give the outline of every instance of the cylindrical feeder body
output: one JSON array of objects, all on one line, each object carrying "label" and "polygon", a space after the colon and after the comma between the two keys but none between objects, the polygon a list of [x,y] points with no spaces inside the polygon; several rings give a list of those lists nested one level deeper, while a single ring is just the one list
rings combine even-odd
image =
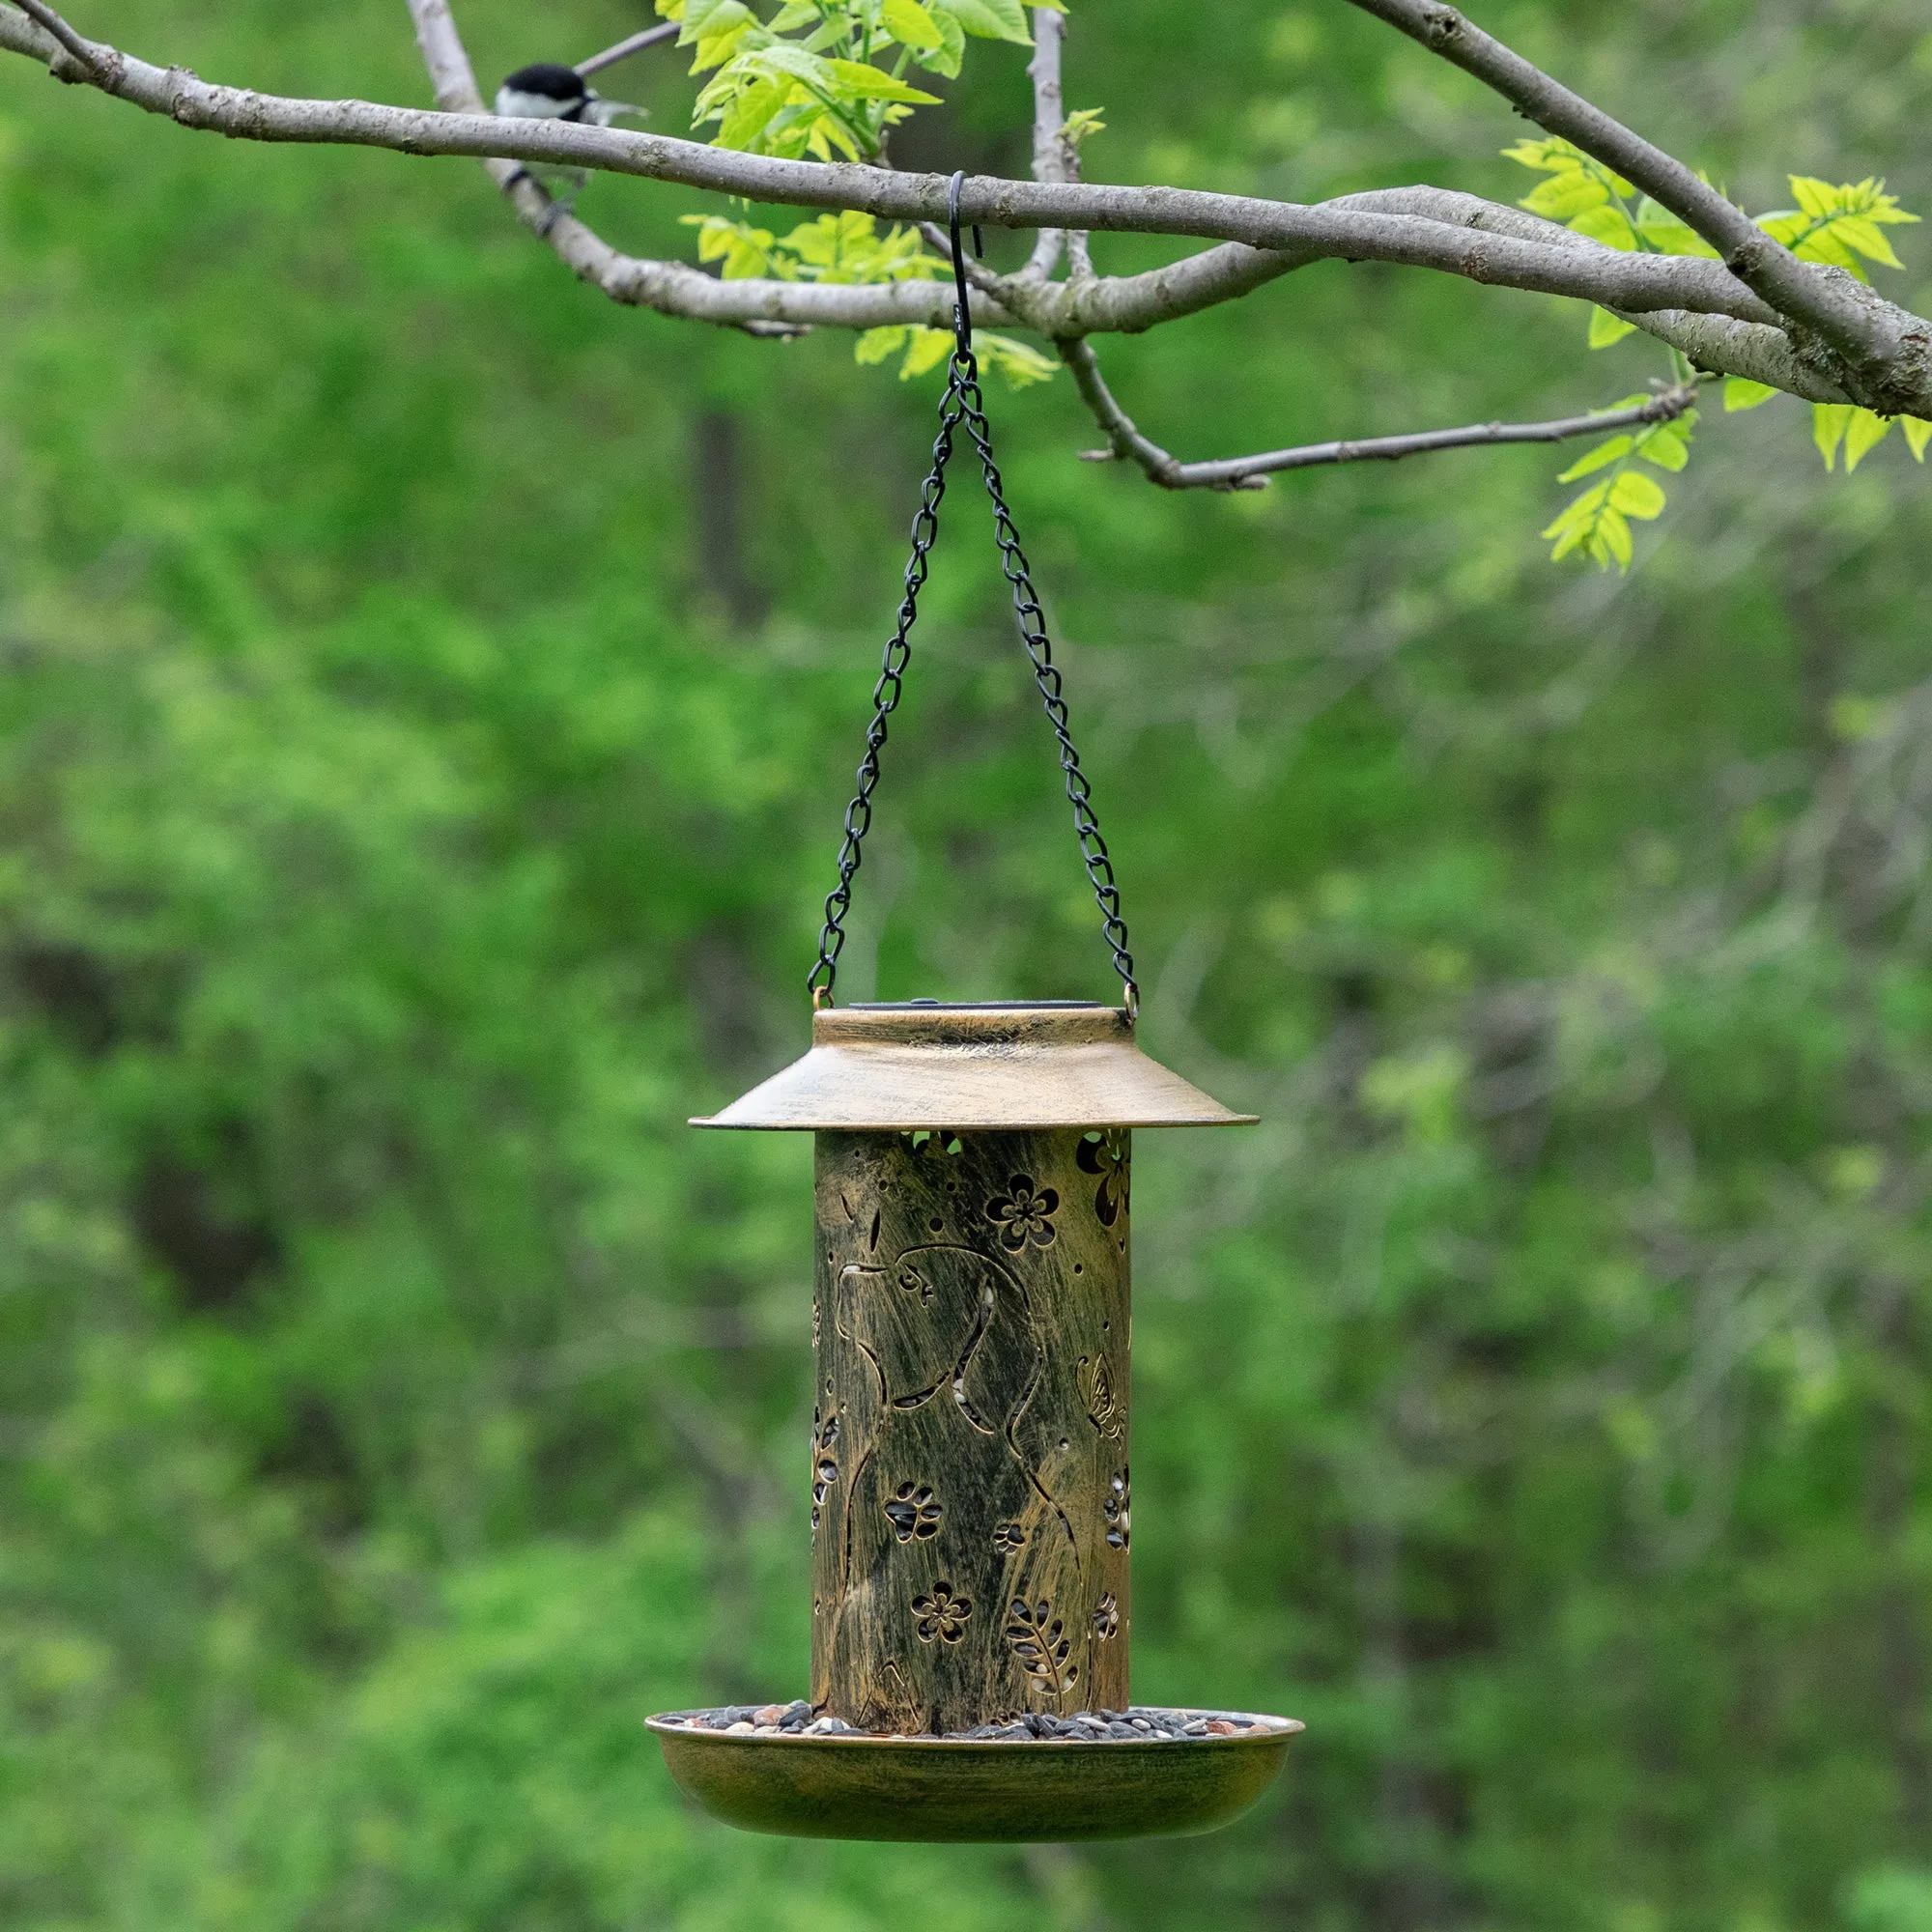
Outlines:
[{"label": "cylindrical feeder body", "polygon": [[812,1444],[812,1704],[864,1729],[952,1734],[1032,1711],[1122,1710],[1127,1705],[1130,1554],[1128,1131],[1064,1128],[1024,1131],[820,1132],[817,1136],[817,1270],[813,1320],[816,1376]]},{"label": "cylindrical feeder body", "polygon": [[810,1503],[812,1543],[811,1704],[867,1731],[954,1735],[1033,1712],[1119,1711],[1127,1706],[1132,1519],[1128,1442],[1131,1128],[1138,1125],[1230,1123],[1238,1118],[1138,1052],[1126,1012],[1084,1004],[952,1008],[923,1003],[818,1012],[812,1052],[704,1125],[809,1127],[816,1133],[816,1252]]}]

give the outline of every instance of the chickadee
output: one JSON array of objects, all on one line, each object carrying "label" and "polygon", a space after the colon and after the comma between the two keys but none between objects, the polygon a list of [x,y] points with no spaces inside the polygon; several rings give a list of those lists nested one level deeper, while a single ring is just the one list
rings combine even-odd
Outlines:
[{"label": "chickadee", "polygon": [[[574,68],[554,63],[533,63],[512,72],[501,82],[495,99],[495,114],[506,118],[554,119],[606,128],[622,115],[642,115],[642,108],[602,98]],[[565,191],[557,197],[566,208],[588,180],[584,171],[537,165],[527,165],[524,171],[554,192],[559,185]]]},{"label": "chickadee", "polygon": [[535,63],[524,67],[507,75],[497,93],[494,111],[500,117],[556,119],[607,128],[618,117],[642,111],[634,106],[605,99],[571,67],[551,63]]}]

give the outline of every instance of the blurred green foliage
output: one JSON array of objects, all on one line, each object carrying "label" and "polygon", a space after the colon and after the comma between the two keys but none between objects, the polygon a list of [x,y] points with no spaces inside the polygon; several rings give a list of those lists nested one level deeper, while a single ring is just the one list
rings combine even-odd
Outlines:
[{"label": "blurred green foliage", "polygon": [[[638,1720],[650,1710],[803,1684],[810,1149],[682,1126],[798,1050],[810,949],[929,430],[933,384],[858,366],[841,337],[772,346],[618,310],[568,280],[463,163],[218,144],[19,68],[0,87],[0,1922],[28,1931],[545,1932],[1013,1925],[1923,1932],[1932,1837],[1926,1110],[1932,1099],[1925,476],[1898,441],[1828,477],[1793,403],[1716,418],[1627,578],[1552,572],[1532,536],[1556,493],[1534,450],[1293,477],[1261,495],[1177,497],[1074,457],[1094,437],[1064,381],[995,401],[1004,468],[1065,647],[1076,721],[1127,893],[1153,1051],[1266,1122],[1251,1134],[1144,1137],[1136,1375],[1137,1695],[1294,1712],[1311,1731],[1264,1809],[1219,1837],[1073,1852],[783,1845],[716,1830],[681,1805]],[[1104,995],[1105,962],[980,509],[953,497],[840,982],[847,997]],[[1118,0],[1074,17],[1068,103],[1106,106],[1094,173],[1308,197],[1411,179],[1513,196],[1505,117],[1471,82],[1331,0],[1191,9]],[[1371,267],[1331,265],[1102,355],[1126,407],[1183,454],[1584,408],[1666,372],[1639,338],[1581,359],[1575,308]],[[1932,35],[1912,0],[1504,5],[1484,21],[1763,207],[1793,168],[1932,206]],[[402,6],[100,0],[82,27],[214,77],[303,94],[426,98]],[[894,146],[907,165],[1024,166],[1026,50],[989,42]],[[458,9],[482,73],[593,49],[644,20],[615,0]],[[599,180],[582,211],[623,246],[686,255],[697,196]],[[676,131],[699,84],[660,54],[623,78]],[[1159,261],[1157,243],[1115,240],[1105,268]]]}]

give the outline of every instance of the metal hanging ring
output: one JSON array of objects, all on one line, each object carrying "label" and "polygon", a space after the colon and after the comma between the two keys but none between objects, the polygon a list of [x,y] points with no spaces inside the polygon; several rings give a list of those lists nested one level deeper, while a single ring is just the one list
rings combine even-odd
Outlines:
[{"label": "metal hanging ring", "polygon": [[[961,224],[960,202],[965,171],[960,169],[952,176],[949,185],[949,227],[955,290],[954,333],[958,354],[971,355],[972,326],[969,291],[961,243]],[[976,254],[980,253],[979,231],[975,228]]]},{"label": "metal hanging ring", "polygon": [[[1103,934],[1123,985],[1123,1005],[1130,1018],[1139,1014],[1139,993],[1114,870],[1071,734],[1061,671],[1053,662],[1043,612],[1002,490],[973,349],[970,295],[961,238],[961,169],[949,184],[948,210],[955,292],[954,339],[930,471],[922,490],[896,625],[886,646],[854,796],[846,810],[837,887],[827,897],[818,958],[807,980],[815,1011],[832,1006],[852,886],[870,821],[890,714],[897,707],[911,655],[910,636],[938,529],[938,514],[955,430],[963,423],[980,459],[982,478],[993,507],[994,533],[1023,642],[1055,737],[1084,863],[1103,922]],[[975,253],[980,252],[980,231],[975,225]]]}]

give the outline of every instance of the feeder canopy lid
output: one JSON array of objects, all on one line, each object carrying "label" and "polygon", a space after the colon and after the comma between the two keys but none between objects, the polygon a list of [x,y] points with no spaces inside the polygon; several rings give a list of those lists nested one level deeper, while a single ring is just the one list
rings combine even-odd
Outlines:
[{"label": "feeder canopy lid", "polygon": [[1131,1016],[1122,1009],[1083,1002],[958,1004],[921,1001],[898,1005],[862,1005],[814,1011],[811,1048],[806,1055],[697,1126],[801,1130],[1016,1129],[1246,1124],[1257,1117],[1236,1114],[1139,1051]]}]

